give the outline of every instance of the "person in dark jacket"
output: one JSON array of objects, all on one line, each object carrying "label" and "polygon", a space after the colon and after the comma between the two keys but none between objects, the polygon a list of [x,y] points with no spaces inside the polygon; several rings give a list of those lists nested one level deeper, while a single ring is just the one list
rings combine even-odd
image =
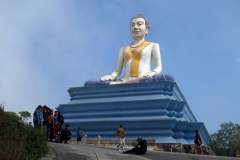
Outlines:
[{"label": "person in dark jacket", "polygon": [[202,142],[200,135],[198,134],[198,130],[195,130],[195,138],[194,142],[195,144],[194,149],[192,153],[195,153],[195,149],[196,151],[198,147],[200,147],[201,153],[202,155],[203,153],[203,151],[201,146]]},{"label": "person in dark jacket", "polygon": [[64,127],[66,128],[62,130],[61,133],[61,142],[67,143],[68,145],[70,138],[71,140],[71,135],[72,135],[70,131],[69,130],[70,125],[68,124]]},{"label": "person in dark jacket", "polygon": [[61,129],[64,122],[64,119],[61,111],[60,113],[59,111],[57,119],[58,120],[58,124],[59,122],[61,126]]},{"label": "person in dark jacket", "polygon": [[48,117],[47,120],[48,121],[47,132],[47,138],[48,140],[49,136],[50,131],[54,124],[53,110],[51,109],[48,110],[47,108]]},{"label": "person in dark jacket", "polygon": [[130,153],[134,153],[140,155],[142,155],[146,153],[147,151],[147,144],[146,140],[142,140],[142,137],[139,136],[137,140],[139,142],[135,145],[136,144],[131,144],[135,147],[132,149],[127,151],[123,151],[121,152],[125,154]]},{"label": "person in dark jacket", "polygon": [[44,105],[42,110],[43,118],[43,130],[46,131],[47,129],[48,122],[47,117],[48,119],[47,107],[48,106]]}]

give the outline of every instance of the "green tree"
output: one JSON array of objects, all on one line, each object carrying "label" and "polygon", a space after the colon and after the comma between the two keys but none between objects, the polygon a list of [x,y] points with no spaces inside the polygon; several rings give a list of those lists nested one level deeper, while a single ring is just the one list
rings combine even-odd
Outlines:
[{"label": "green tree", "polygon": [[8,112],[10,111],[4,113],[6,113],[7,114],[11,116],[11,117],[16,119],[17,120],[21,120],[21,117],[14,112]]},{"label": "green tree", "polygon": [[18,113],[22,116],[20,117],[23,117],[23,121],[27,120],[27,119],[31,118],[31,113],[30,113],[27,111],[21,111]]},{"label": "green tree", "polygon": [[235,124],[230,121],[229,123],[223,123],[219,126],[222,128],[215,133],[211,135],[212,141],[210,145],[216,155],[221,156],[226,156],[235,157],[238,152],[239,155],[240,151],[240,126],[239,124]]},{"label": "green tree", "polygon": [[17,113],[11,112],[6,112],[2,109],[0,109],[0,160],[34,160],[39,159],[45,155],[48,151],[48,147],[46,137],[46,133],[41,130],[35,129],[33,129],[27,126],[22,123],[21,117],[16,114]]},{"label": "green tree", "polygon": [[4,103],[0,103],[0,110],[3,110],[4,112]]},{"label": "green tree", "polygon": [[4,111],[4,107],[3,104],[0,103],[0,110]]}]

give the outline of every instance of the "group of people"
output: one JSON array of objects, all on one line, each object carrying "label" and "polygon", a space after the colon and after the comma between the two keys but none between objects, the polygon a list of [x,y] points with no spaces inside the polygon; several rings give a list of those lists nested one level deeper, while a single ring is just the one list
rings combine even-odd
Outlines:
[{"label": "group of people", "polygon": [[58,123],[56,123],[50,130],[49,138],[50,142],[53,142],[53,138],[55,142],[60,143],[64,142],[65,143],[69,144],[69,140],[71,139],[72,135],[69,129],[70,127],[70,125],[68,124],[66,124],[64,129],[61,130],[61,125]]},{"label": "group of people", "polygon": [[[133,143],[131,144],[135,147],[133,149],[125,151],[126,150],[119,150],[120,152],[125,153],[133,153],[141,155],[145,154],[147,151],[147,143],[145,139],[144,141],[140,135],[137,140],[137,143]],[[125,148],[125,132],[122,125],[120,125],[116,132],[117,137],[118,135],[119,141],[119,145],[116,147],[121,148]],[[191,153],[195,153],[198,148],[200,148],[201,153],[199,154],[204,154],[201,146],[202,142],[201,138],[198,132],[198,130],[195,130],[194,148]]]},{"label": "group of people", "polygon": [[33,128],[32,122],[28,122],[30,123],[26,123],[24,124],[30,128]]},{"label": "group of people", "polygon": [[[53,115],[53,110],[49,108],[45,105],[43,106],[39,105],[35,110],[33,114],[33,118],[34,128],[39,129],[43,129],[41,130],[46,131],[46,137],[51,143],[54,140],[59,143],[69,143],[70,138],[71,139],[72,135],[69,129],[70,125],[66,124],[64,129],[62,129],[62,126],[64,122],[64,120],[63,116],[61,112],[55,111]],[[123,150],[119,150],[123,153],[128,153],[145,154],[147,150],[147,143],[145,139],[144,141],[140,135],[137,140],[138,143],[136,144],[133,143],[134,148],[130,150],[127,151]],[[118,136],[120,142],[118,146],[120,148],[124,148],[125,146],[125,132],[122,125],[121,124],[116,132],[117,137]],[[201,153],[202,155],[203,153],[201,146],[202,142],[197,130],[195,130],[195,132],[196,136],[194,141],[195,145],[193,152],[194,153],[197,148],[200,147]],[[77,144],[81,143],[81,142],[83,135],[80,127],[78,127],[78,129],[76,133],[77,139]],[[27,126],[32,127],[31,121]]]},{"label": "group of people", "polygon": [[34,128],[39,129],[40,129],[46,132],[46,138],[50,141],[52,142],[53,139],[55,139],[55,142],[60,142],[69,143],[69,141],[71,137],[71,133],[69,130],[70,125],[69,127],[68,123],[63,130],[62,127],[63,123],[64,125],[64,118],[62,112],[55,111],[53,115],[53,110],[48,107],[45,105],[43,106],[39,105],[35,110],[33,114],[33,118]]},{"label": "group of people", "polygon": [[58,124],[62,127],[63,122],[64,124],[64,119],[62,113],[57,111],[56,110],[53,116],[53,110],[48,107],[45,105],[43,106],[39,105],[35,110],[33,114],[33,118],[34,128],[43,129],[51,128],[55,125],[53,124],[60,123]]}]

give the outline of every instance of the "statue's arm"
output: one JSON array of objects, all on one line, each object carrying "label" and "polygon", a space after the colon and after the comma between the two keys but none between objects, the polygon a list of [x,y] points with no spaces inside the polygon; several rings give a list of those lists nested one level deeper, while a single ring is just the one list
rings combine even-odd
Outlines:
[{"label": "statue's arm", "polygon": [[154,60],[154,64],[155,66],[154,70],[151,71],[145,74],[144,77],[152,77],[158,74],[162,71],[162,66],[161,62],[160,49],[159,45],[155,43],[153,43],[152,54]]},{"label": "statue's arm", "polygon": [[120,49],[117,62],[116,68],[114,72],[109,75],[111,75],[115,78],[114,79],[121,74],[123,65],[124,63],[124,53],[123,55],[124,51],[124,48],[126,47],[124,47]]},{"label": "statue's arm", "polygon": [[161,56],[160,52],[160,48],[159,44],[154,43],[153,46],[152,53],[154,61],[154,63],[155,67],[153,71],[157,73],[155,74],[160,74],[162,70]]},{"label": "statue's arm", "polygon": [[118,76],[121,74],[123,65],[124,63],[124,57],[123,52],[125,48],[126,47],[122,47],[119,51],[119,53],[116,67],[115,71],[110,74],[111,75],[106,75],[102,77],[101,78],[102,81],[109,80],[113,80]]}]

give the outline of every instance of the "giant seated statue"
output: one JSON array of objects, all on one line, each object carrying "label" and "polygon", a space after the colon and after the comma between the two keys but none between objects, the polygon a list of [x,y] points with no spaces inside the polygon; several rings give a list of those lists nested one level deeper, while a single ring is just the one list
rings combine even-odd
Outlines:
[{"label": "giant seated statue", "polygon": [[[149,42],[145,41],[145,37],[148,33],[150,28],[146,19],[142,14],[138,14],[138,15],[132,18],[130,25],[130,30],[133,41],[131,44],[120,48],[117,64],[115,71],[109,75],[106,75],[100,78],[100,80],[90,80],[85,82],[84,86],[110,85],[118,84],[133,83],[139,83],[157,81],[168,81],[173,82],[174,78],[170,75],[160,74],[162,70],[162,65],[161,61],[160,48],[157,43]],[[121,74],[123,66],[125,66],[125,73],[123,77],[119,79],[116,78]],[[151,71],[151,63],[153,57],[155,68]]]}]

